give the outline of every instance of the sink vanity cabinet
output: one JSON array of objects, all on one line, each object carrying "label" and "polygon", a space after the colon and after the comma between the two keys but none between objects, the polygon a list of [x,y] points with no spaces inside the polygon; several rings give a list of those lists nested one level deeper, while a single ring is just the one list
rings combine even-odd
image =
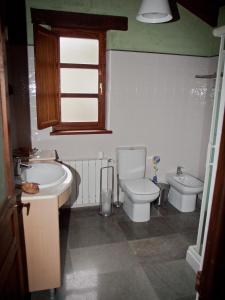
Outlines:
[{"label": "sink vanity cabinet", "polygon": [[[34,195],[22,193],[22,203],[30,203],[30,207],[29,214],[26,209],[23,212],[24,232],[27,261],[29,292],[41,290],[58,288],[61,284],[60,250],[59,225],[59,209],[69,198],[71,193],[72,175],[69,169],[62,165],[62,168],[66,169],[67,175],[63,182],[43,189],[40,186],[40,191]],[[61,166],[60,164],[53,162],[51,163]]]}]

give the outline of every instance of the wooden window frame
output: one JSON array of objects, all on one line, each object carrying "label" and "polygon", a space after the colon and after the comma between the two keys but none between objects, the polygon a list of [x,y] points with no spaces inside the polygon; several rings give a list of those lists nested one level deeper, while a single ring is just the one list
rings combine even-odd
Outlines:
[{"label": "wooden window frame", "polygon": [[[78,131],[85,130],[105,130],[105,94],[106,72],[106,32],[102,31],[90,30],[54,28],[53,31],[58,37],[58,51],[59,59],[58,57],[59,64],[59,68],[76,68],[95,69],[99,71],[98,76],[98,94],[72,93],[60,93],[59,104],[60,118],[60,122],[56,125],[53,126],[53,132],[57,131],[78,130]],[[86,64],[70,64],[60,63],[60,37],[83,38],[95,39],[99,41],[99,61],[98,65]],[[61,122],[61,97],[85,98],[85,97],[98,99],[98,122]]]},{"label": "wooden window frame", "polygon": [[[106,120],[105,110],[106,106],[105,101],[106,69],[106,32],[109,30],[119,30],[126,31],[128,28],[128,17],[80,13],[39,9],[31,8],[31,18],[34,25],[35,46],[35,65],[36,87],[37,115],[38,130],[52,126],[54,130],[49,134],[53,135],[78,134],[97,134],[112,133],[112,130],[105,130]],[[100,82],[102,83],[102,87],[98,116],[98,122],[61,122],[61,104],[60,82],[59,69],[59,36],[62,32],[65,34],[70,34],[81,32],[92,35],[94,33],[101,35],[101,53],[99,62],[102,68]],[[45,45],[46,51],[39,47],[40,52],[36,51],[37,46],[41,45],[41,39],[37,34],[39,29],[43,36],[43,41],[45,34],[49,33],[51,46],[49,51],[49,45],[44,41]],[[48,72],[45,72],[43,61],[48,65]],[[50,26],[51,30],[45,29],[39,24]],[[52,49],[53,55],[48,55],[46,62],[45,53],[50,53]],[[54,90],[52,81],[59,82]],[[54,38],[51,35],[55,35],[58,39],[55,44]],[[100,92],[100,86],[99,84],[98,96]],[[43,34],[43,30],[47,31]],[[53,57],[58,57],[57,60]],[[39,44],[37,43],[39,37]]]},{"label": "wooden window frame", "polygon": [[[92,133],[113,133],[105,129],[106,118],[105,109],[105,95],[106,73],[106,31],[80,29],[52,28],[50,30],[38,25],[34,25],[35,43],[35,65],[36,87],[37,119],[38,129],[43,129],[52,126],[53,132],[52,130],[51,135],[66,134],[80,134],[89,132]],[[86,64],[80,64],[64,63],[60,64],[60,37],[83,38],[95,39],[99,41],[99,60],[98,65]],[[84,93],[61,93],[60,88],[60,68],[77,68],[94,69],[98,70],[98,93],[94,94]],[[61,105],[62,97],[65,98],[98,98],[98,122],[61,122]]]}]

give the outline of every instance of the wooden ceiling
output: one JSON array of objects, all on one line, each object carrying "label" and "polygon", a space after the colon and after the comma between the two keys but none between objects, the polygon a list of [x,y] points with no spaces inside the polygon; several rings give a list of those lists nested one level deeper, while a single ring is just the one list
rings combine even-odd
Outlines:
[{"label": "wooden ceiling", "polygon": [[219,8],[224,5],[225,5],[225,0],[177,0],[177,4],[178,3],[190,11],[197,16],[210,25],[214,27],[217,26],[218,17],[219,13]]}]

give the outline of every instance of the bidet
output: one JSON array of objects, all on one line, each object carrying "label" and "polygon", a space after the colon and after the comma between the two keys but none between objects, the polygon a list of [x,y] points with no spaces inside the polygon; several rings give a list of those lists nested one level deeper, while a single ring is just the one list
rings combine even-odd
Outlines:
[{"label": "bidet", "polygon": [[186,173],[182,173],[181,175],[178,175],[174,173],[170,173],[166,175],[166,178],[169,184],[170,184],[170,188],[168,196],[168,201],[176,208],[180,211],[183,212],[191,212],[195,210],[197,194],[203,191],[203,182],[197,178],[191,175]]}]

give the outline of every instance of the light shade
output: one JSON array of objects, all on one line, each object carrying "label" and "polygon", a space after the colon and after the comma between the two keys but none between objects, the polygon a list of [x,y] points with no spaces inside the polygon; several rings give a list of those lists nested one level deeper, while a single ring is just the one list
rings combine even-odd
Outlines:
[{"label": "light shade", "polygon": [[139,21],[147,23],[161,23],[170,21],[172,19],[172,15],[168,1],[169,0],[142,0],[142,3],[136,18]]}]

